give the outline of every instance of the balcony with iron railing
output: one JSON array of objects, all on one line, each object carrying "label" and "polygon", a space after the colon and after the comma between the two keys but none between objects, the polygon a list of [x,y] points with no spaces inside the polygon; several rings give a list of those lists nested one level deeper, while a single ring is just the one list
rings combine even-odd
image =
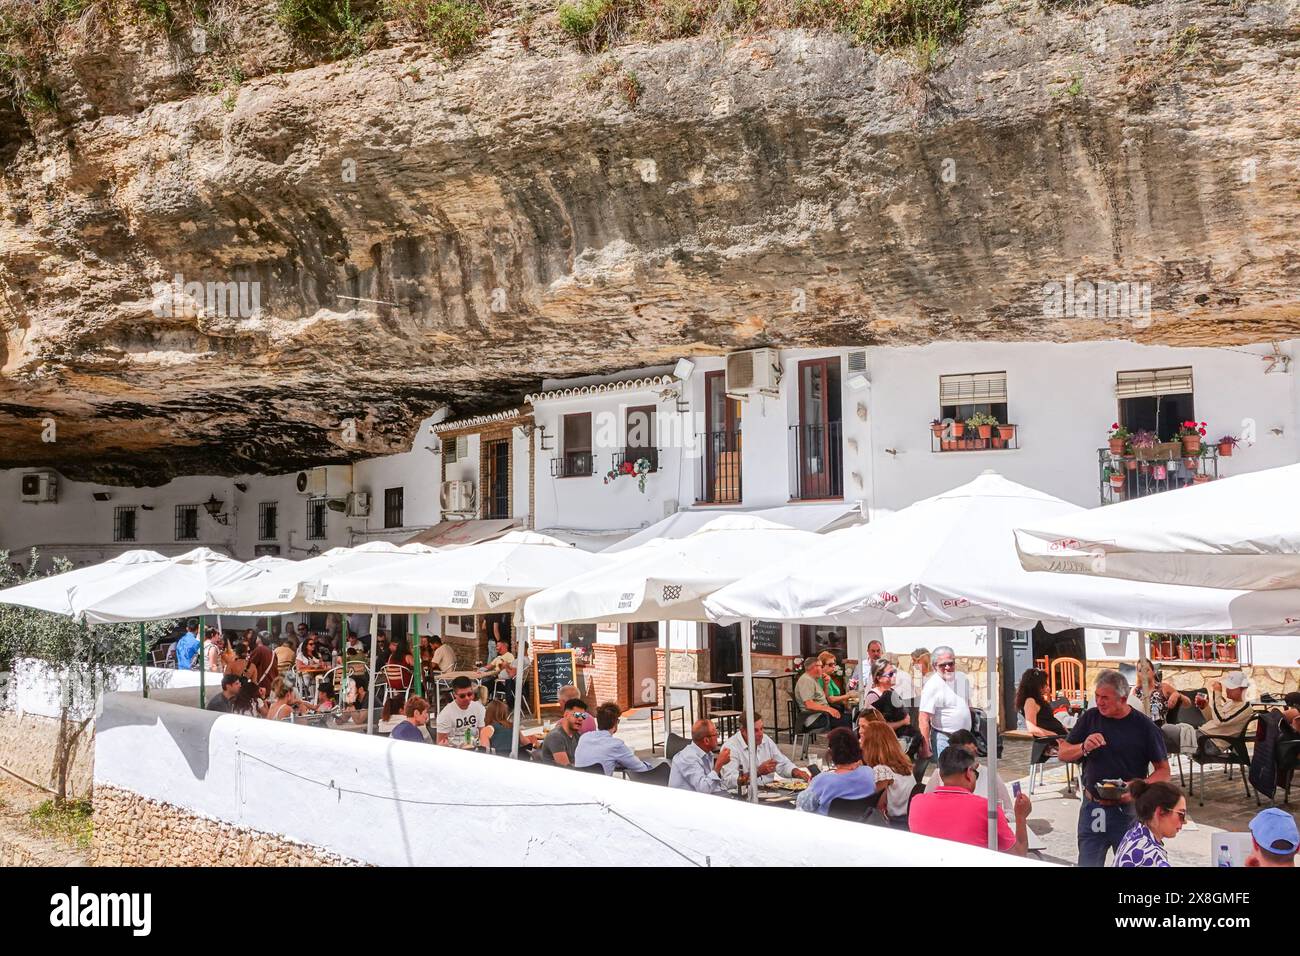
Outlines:
[{"label": "balcony with iron railing", "polygon": [[801,424],[790,426],[791,473],[794,485],[791,500],[839,499],[843,497],[843,470],[844,466],[842,428],[842,423],[837,421],[824,424]]},{"label": "balcony with iron railing", "polygon": [[720,504],[739,504],[742,498],[741,463],[741,429],[737,427],[732,429],[712,430],[696,434],[697,447],[699,451],[699,465],[696,475],[695,496],[697,503]]},{"label": "balcony with iron railing", "polygon": [[656,448],[634,448],[612,453],[611,458],[612,470],[621,471],[629,460],[634,466],[642,459],[649,461],[649,473],[657,472],[659,468],[660,450]]},{"label": "balcony with iron railing", "polygon": [[1205,445],[1194,454],[1185,454],[1178,443],[1170,442],[1121,454],[1112,453],[1108,448],[1098,449],[1098,466],[1100,499],[1102,504],[1150,495],[1216,479],[1219,475],[1220,449],[1214,445]]},{"label": "balcony with iron railing", "polygon": [[557,478],[588,477],[594,474],[594,455],[590,452],[571,452],[551,458],[551,476]]}]

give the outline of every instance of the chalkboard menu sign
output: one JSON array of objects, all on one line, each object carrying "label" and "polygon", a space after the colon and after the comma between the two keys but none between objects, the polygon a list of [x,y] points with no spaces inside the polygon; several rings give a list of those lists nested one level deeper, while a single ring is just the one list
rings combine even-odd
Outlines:
[{"label": "chalkboard menu sign", "polygon": [[782,624],[766,621],[754,621],[752,625],[751,638],[751,652],[760,654],[781,655]]},{"label": "chalkboard menu sign", "polygon": [[576,667],[574,651],[570,649],[537,651],[533,667],[534,712],[539,713],[541,707],[558,706],[560,690],[565,686],[572,684],[576,686]]}]

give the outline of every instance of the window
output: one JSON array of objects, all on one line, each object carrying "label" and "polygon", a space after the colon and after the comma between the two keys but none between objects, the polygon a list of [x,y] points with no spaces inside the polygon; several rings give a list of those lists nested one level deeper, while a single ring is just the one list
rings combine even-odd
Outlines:
[{"label": "window", "polygon": [[174,539],[178,541],[193,540],[198,540],[198,505],[178,505],[175,509],[175,528]]},{"label": "window", "polygon": [[307,501],[307,539],[324,539],[326,535],[326,524],[327,506],[325,498],[312,498]]},{"label": "window", "polygon": [[807,658],[828,650],[834,653],[841,665],[847,657],[847,628],[838,626],[808,625],[800,625],[800,653],[802,657]]},{"label": "window", "polygon": [[1006,373],[1002,371],[941,376],[939,393],[940,419],[963,422],[977,414],[987,414],[993,416],[999,423],[1008,424],[1008,399]]},{"label": "window", "polygon": [[596,642],[597,625],[593,623],[585,624],[570,624],[564,625],[564,646],[571,648],[578,652],[577,657],[583,661],[589,661],[594,653],[593,649]]},{"label": "window", "polygon": [[649,460],[651,471],[657,471],[658,467],[655,429],[656,419],[656,409],[654,405],[628,407],[625,411],[625,438],[624,461],[636,462],[643,457]]},{"label": "window", "polygon": [[742,499],[741,464],[741,431],[742,403],[727,396],[725,392],[725,373],[721,370],[706,373],[705,380],[706,431],[701,437],[703,452],[700,459],[697,501],[711,503],[739,503]]},{"label": "window", "polygon": [[1146,430],[1154,432],[1160,441],[1174,441],[1182,422],[1195,419],[1192,371],[1191,367],[1170,368],[1117,372],[1116,388],[1118,407],[1118,422],[1132,432]]},{"label": "window", "polygon": [[403,526],[404,491],[404,487],[386,489],[384,493],[384,528],[399,528]]},{"label": "window", "polygon": [[842,444],[840,360],[836,358],[803,361],[798,364],[798,397],[799,423],[791,428],[792,474],[796,482],[792,497],[796,499],[842,498],[843,461]]},{"label": "window", "polygon": [[114,533],[113,541],[118,542],[133,542],[137,540],[136,521],[137,515],[135,506],[117,506],[114,511]]},{"label": "window", "polygon": [[259,518],[258,522],[259,540],[275,540],[278,536],[278,502],[264,502],[259,504]]},{"label": "window", "polygon": [[507,438],[482,442],[482,517],[490,519],[497,518],[508,518],[510,514],[509,490],[510,456],[510,442]]},{"label": "window", "polygon": [[576,413],[563,416],[563,452],[557,477],[590,476],[593,472],[592,437],[591,413]]}]

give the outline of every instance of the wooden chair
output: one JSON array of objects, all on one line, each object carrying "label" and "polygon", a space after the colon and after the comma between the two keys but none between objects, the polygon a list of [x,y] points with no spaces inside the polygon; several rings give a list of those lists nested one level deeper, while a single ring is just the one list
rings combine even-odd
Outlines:
[{"label": "wooden chair", "polygon": [[1052,685],[1051,672],[1050,667],[1051,661],[1050,657],[1045,656],[1035,660],[1034,667],[1048,675],[1048,682],[1046,690],[1049,698],[1053,698],[1057,695]]},{"label": "wooden chair", "polygon": [[1087,697],[1084,689],[1085,671],[1083,663],[1077,659],[1064,657],[1051,660],[1051,668],[1048,672],[1053,688],[1053,694],[1064,696],[1073,706],[1086,707]]}]

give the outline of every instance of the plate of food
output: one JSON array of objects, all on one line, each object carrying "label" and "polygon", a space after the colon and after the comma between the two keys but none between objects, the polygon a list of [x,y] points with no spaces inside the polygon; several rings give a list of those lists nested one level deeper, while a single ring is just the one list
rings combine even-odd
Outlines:
[{"label": "plate of food", "polygon": [[1120,800],[1128,789],[1127,782],[1122,779],[1106,779],[1098,782],[1094,788],[1096,797],[1101,800]]},{"label": "plate of food", "polygon": [[780,790],[794,792],[802,791],[807,788],[808,784],[806,781],[795,779],[789,780],[777,780],[769,785],[770,788]]}]

